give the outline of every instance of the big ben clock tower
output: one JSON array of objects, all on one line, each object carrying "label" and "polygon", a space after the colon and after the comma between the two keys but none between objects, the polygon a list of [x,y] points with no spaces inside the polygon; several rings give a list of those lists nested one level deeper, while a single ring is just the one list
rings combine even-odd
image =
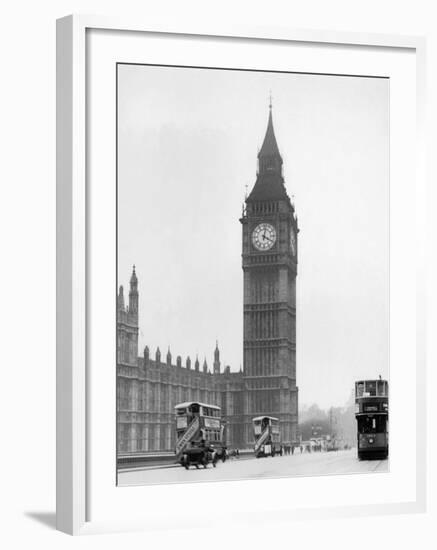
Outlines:
[{"label": "big ben clock tower", "polygon": [[258,156],[257,181],[247,199],[242,219],[242,264],[244,275],[244,323],[245,443],[250,446],[253,442],[251,418],[262,415],[277,417],[280,422],[281,443],[289,444],[297,440],[298,404],[298,389],[296,385],[296,306],[297,244],[298,226],[294,208],[286,191],[282,171],[283,161],[279,151],[274,132],[272,116],[272,107],[270,103],[267,131]]}]

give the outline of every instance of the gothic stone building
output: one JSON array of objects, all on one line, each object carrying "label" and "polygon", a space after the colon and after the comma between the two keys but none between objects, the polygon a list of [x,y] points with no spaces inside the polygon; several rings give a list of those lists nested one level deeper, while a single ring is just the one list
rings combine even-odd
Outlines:
[{"label": "gothic stone building", "polygon": [[138,358],[138,281],[134,268],[130,282],[129,303],[126,307],[122,285],[119,290],[117,306],[117,391],[118,453],[123,454],[136,452],[173,450],[175,445],[174,424],[174,406],[180,402],[197,401],[219,405],[226,424],[227,443],[229,447],[249,448],[253,443],[251,418],[265,414],[279,418],[282,443],[297,441],[298,390],[296,384],[296,293],[298,224],[293,205],[286,191],[282,171],[282,160],[275,137],[270,106],[267,131],[258,156],[258,169],[255,185],[246,200],[242,218],[242,265],[244,277],[244,314],[243,371],[231,372],[229,367],[221,370],[219,349],[216,344],[212,373],[205,360],[201,368],[197,357],[193,366],[188,356],[183,366],[180,355],[174,363],[169,349],[164,360],[158,347],[153,360],[146,345],[142,356]]}]

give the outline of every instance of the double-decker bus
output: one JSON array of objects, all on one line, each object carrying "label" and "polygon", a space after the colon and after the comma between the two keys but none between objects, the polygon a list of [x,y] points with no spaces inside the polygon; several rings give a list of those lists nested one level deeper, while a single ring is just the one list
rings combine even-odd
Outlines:
[{"label": "double-decker bus", "polygon": [[254,448],[255,455],[257,458],[269,456],[273,457],[277,454],[282,454],[282,446],[280,440],[279,420],[277,418],[269,416],[260,416],[252,419],[254,437],[255,441]]},{"label": "double-decker bus", "polygon": [[378,380],[369,380],[357,381],[355,384],[355,414],[357,422],[357,439],[358,459],[381,458],[387,458],[389,450],[388,433],[388,382],[379,378]]},{"label": "double-decker bus", "polygon": [[224,452],[225,443],[224,438],[224,425],[221,419],[221,411],[220,407],[214,405],[197,402],[185,402],[175,406],[175,417],[176,439],[175,452],[177,460],[180,460],[185,450],[192,446],[199,446],[203,443],[209,446],[213,445],[219,456]]}]

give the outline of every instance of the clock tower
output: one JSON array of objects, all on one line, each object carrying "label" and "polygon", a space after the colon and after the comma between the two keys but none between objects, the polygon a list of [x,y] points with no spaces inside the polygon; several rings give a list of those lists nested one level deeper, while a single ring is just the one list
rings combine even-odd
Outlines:
[{"label": "clock tower", "polygon": [[294,207],[285,188],[282,170],[283,161],[279,151],[273,127],[272,108],[270,103],[267,129],[263,143],[258,155],[258,167],[255,185],[246,200],[242,219],[242,264],[244,275],[244,381],[245,388],[244,437],[246,445],[253,445],[252,418],[261,415],[269,415],[279,419],[282,444],[297,442],[298,403],[298,389],[296,385],[296,303],[297,247],[298,225]]}]

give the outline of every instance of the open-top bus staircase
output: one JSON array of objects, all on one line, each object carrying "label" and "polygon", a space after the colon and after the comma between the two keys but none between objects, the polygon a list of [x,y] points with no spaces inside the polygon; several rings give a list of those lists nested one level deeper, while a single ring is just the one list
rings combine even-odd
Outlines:
[{"label": "open-top bus staircase", "polygon": [[191,440],[196,436],[200,426],[199,418],[195,417],[190,424],[185,432],[178,440],[175,447],[176,459],[178,460],[186,447]]},{"label": "open-top bus staircase", "polygon": [[267,426],[262,433],[259,438],[255,443],[254,450],[256,454],[260,449],[261,447],[267,439],[269,435],[270,431],[268,426]]}]

